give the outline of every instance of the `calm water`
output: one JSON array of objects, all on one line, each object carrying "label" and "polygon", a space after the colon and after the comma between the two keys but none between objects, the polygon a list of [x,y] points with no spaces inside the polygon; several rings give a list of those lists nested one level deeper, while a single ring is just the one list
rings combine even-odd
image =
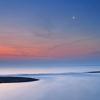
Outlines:
[{"label": "calm water", "polygon": [[0,100],[100,100],[100,74],[96,74],[78,73],[68,73],[70,74],[62,75],[31,75],[27,76],[26,74],[27,77],[31,77],[40,78],[40,81],[33,82],[23,83],[0,84]]}]

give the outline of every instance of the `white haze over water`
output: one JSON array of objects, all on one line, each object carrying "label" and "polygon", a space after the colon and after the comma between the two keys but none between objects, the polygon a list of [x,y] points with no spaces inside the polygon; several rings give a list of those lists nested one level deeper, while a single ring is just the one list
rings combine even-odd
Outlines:
[{"label": "white haze over water", "polygon": [[29,67],[18,66],[20,67],[12,67],[14,68],[10,67],[6,68],[8,67],[4,68],[6,67],[2,68],[0,68],[0,75],[13,74],[34,74],[49,73],[64,73],[77,72],[75,73],[79,72],[83,72],[96,71],[100,70],[100,67],[98,66],[66,66],[56,67],[58,66],[54,67],[56,66],[46,67],[48,68],[44,67],[45,68],[41,67],[32,67],[34,68],[27,66]]},{"label": "white haze over water", "polygon": [[61,75],[31,75],[27,77],[33,77],[41,79],[39,81],[24,83],[18,83],[4,84],[0,84],[0,100],[100,100],[100,74],[86,73],[69,73],[71,74]]}]

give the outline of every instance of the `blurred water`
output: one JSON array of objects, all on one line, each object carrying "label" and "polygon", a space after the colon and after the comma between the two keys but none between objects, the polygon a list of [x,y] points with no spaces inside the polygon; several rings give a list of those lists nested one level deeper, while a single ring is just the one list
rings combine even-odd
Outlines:
[{"label": "blurred water", "polygon": [[0,84],[0,100],[100,100],[100,74],[86,73],[69,73],[65,74],[53,75],[48,74],[42,75],[30,75],[27,77],[33,77],[38,78],[41,80],[34,82],[22,83]]}]

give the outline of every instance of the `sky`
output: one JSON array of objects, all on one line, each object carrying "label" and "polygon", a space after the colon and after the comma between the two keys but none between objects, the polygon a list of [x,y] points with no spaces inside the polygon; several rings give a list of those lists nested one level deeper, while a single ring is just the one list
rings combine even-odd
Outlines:
[{"label": "sky", "polygon": [[47,61],[45,60],[50,59],[52,61],[54,59],[59,59],[62,61],[66,62],[66,58],[69,63],[71,63],[76,64],[77,62],[81,63],[81,58],[83,60],[82,61],[91,64],[89,65],[95,64],[93,65],[98,64],[100,65],[99,60],[100,62],[100,12],[100,0],[0,0],[0,60],[2,63],[2,60],[7,59],[41,59]]}]

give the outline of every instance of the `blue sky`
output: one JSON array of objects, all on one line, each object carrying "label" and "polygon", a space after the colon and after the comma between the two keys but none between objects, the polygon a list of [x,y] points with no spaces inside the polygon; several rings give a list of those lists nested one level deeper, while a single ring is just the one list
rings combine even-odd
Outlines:
[{"label": "blue sky", "polygon": [[46,59],[55,60],[53,59],[57,60],[59,59],[65,63],[64,60],[68,60],[67,61],[71,60],[71,63],[75,64],[84,61],[88,64],[89,63],[90,65],[95,64],[95,65],[99,64],[100,56],[100,45],[99,47],[100,39],[100,15],[99,10],[100,12],[100,5],[99,7],[100,1],[98,0],[0,0],[0,58],[2,62],[2,60],[11,59],[38,59],[36,60],[41,59],[43,62]]}]

